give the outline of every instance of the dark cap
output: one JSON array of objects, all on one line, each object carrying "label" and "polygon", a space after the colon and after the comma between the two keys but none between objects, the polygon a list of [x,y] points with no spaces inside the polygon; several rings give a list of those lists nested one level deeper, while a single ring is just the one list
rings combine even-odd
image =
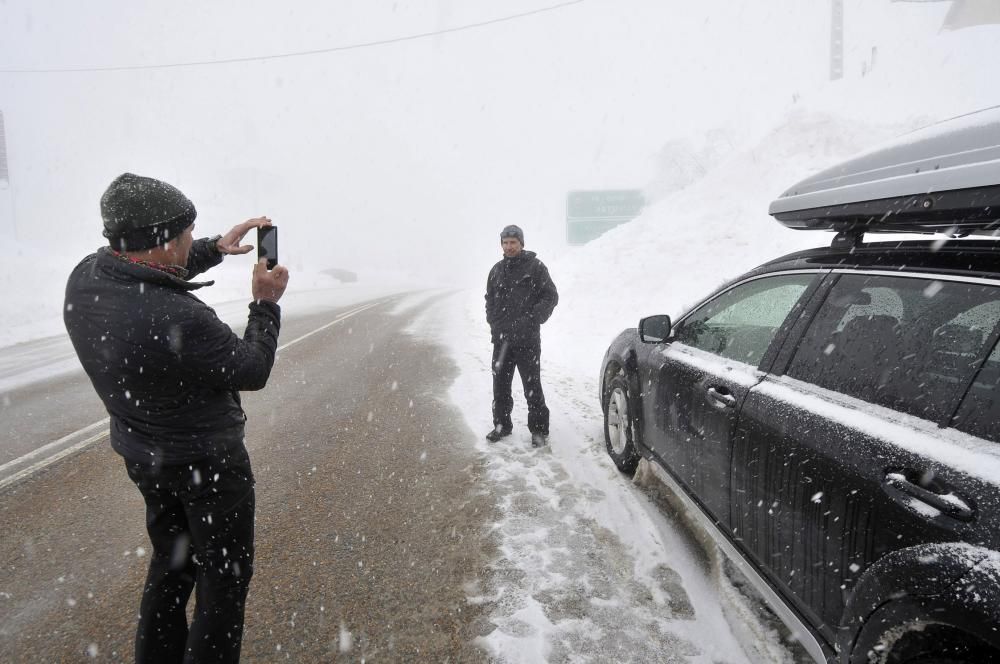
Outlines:
[{"label": "dark cap", "polygon": [[171,185],[158,180],[129,173],[124,173],[115,179],[103,194],[100,204],[104,226],[103,235],[108,239],[112,248],[122,251],[137,251],[150,249],[168,242],[193,223],[196,217],[196,210],[192,202],[177,189]]},{"label": "dark cap", "polygon": [[501,231],[500,236],[501,241],[505,238],[513,237],[518,239],[523,247],[524,245],[524,237],[522,229],[515,225],[508,225]]}]

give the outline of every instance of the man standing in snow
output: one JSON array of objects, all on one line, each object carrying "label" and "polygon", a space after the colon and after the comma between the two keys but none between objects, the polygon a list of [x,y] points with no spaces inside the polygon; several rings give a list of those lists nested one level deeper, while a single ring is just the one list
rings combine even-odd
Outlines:
[{"label": "man standing in snow", "polygon": [[[219,264],[227,254],[245,254],[254,247],[239,244],[251,229],[271,224],[266,217],[247,220],[220,237],[194,240],[195,206],[179,190],[161,181],[126,173],[113,181],[100,200],[105,235],[110,244],[84,259],[71,273],[66,290],[64,322],[79,359],[110,415],[110,444],[124,459],[127,473],[142,494],[146,505],[146,526],[153,550],[141,601],[135,647],[135,662],[238,662],[240,654],[246,597],[253,570],[254,538],[254,480],[244,440],[244,416],[238,391],[263,389],[274,363],[280,322],[279,300],[288,284],[288,271],[280,264],[268,272],[265,259],[254,266],[249,320],[242,340],[192,292],[214,282],[195,283],[189,279]],[[193,589],[197,589],[193,622],[187,625],[186,605]]]},{"label": "man standing in snow", "polygon": [[540,378],[540,325],[547,321],[558,301],[558,293],[545,265],[530,251],[524,251],[524,232],[515,224],[504,228],[500,235],[503,259],[494,265],[489,274],[485,298],[486,317],[490,326],[493,345],[493,429],[486,435],[487,441],[496,442],[512,433],[511,413],[513,406],[511,388],[515,367],[520,375],[528,407],[528,427],[532,435],[532,447],[539,447],[546,444],[549,431],[549,411],[546,406]]}]

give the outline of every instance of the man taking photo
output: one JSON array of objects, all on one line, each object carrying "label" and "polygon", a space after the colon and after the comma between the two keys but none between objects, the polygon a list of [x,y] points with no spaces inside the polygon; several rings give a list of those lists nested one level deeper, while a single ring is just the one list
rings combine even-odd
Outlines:
[{"label": "man taking photo", "polygon": [[[272,223],[265,217],[251,219],[212,239],[194,239],[195,206],[178,189],[158,180],[126,173],[113,180],[100,201],[107,245],[85,259],[71,272],[66,289],[64,321],[75,351],[110,416],[110,441],[145,500],[147,530],[153,550],[141,600],[135,646],[135,662],[238,662],[240,653],[246,598],[254,565],[254,480],[244,440],[244,416],[238,391],[263,389],[273,366],[280,324],[279,301],[288,283],[288,270],[279,265],[268,271],[265,258],[255,265],[251,285],[253,300],[243,338],[237,336],[193,292],[214,282],[196,283],[190,279],[219,264],[227,254],[245,254],[254,247],[239,244],[250,230]],[[185,609],[192,590],[196,590],[194,617],[189,628]]]}]

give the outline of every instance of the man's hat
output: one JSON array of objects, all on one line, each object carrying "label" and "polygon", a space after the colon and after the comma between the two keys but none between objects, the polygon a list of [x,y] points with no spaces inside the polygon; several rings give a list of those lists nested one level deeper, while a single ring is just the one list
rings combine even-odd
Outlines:
[{"label": "man's hat", "polygon": [[103,235],[108,238],[111,248],[122,251],[139,251],[153,248],[166,243],[176,237],[196,219],[196,210],[192,202],[177,189],[171,185],[158,180],[129,173],[124,173],[115,179],[103,194],[100,203],[104,226]]},{"label": "man's hat", "polygon": [[522,229],[515,225],[508,225],[501,231],[500,235],[501,241],[505,238],[513,237],[518,239],[523,247],[524,245],[524,237]]}]

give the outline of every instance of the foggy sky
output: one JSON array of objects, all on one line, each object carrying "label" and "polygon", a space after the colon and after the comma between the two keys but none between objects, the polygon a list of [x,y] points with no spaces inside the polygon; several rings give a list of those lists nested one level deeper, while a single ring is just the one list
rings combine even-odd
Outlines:
[{"label": "foggy sky", "polygon": [[[785,0],[766,3],[586,0],[555,10],[474,29],[396,43],[314,55],[238,63],[126,71],[59,73],[0,73],[0,106],[5,114],[17,240],[29,243],[58,243],[60,252],[84,254],[101,244],[98,199],[110,180],[125,170],[160,178],[180,187],[199,207],[198,234],[213,235],[250,216],[269,214],[282,229],[282,262],[313,268],[344,267],[360,271],[397,269],[444,283],[478,283],[499,255],[497,231],[510,222],[524,227],[527,247],[548,256],[565,250],[565,195],[572,189],[644,188],[653,176],[658,152],[667,141],[705,131],[734,113],[767,116],[799,94],[826,81],[829,28],[828,3]],[[261,1],[134,3],[118,0],[69,3],[56,0],[0,0],[0,70],[124,66],[263,56],[350,45],[457,27],[558,4],[558,0],[447,0],[281,4]],[[802,30],[777,32],[788,16],[799,17]],[[744,106],[742,98],[760,99],[762,87],[774,103]]]}]

